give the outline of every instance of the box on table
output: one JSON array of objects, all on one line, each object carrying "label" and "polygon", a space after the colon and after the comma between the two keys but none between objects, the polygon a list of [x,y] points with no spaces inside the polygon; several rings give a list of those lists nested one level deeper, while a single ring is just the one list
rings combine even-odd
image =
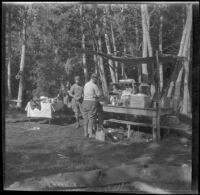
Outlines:
[{"label": "box on table", "polygon": [[144,108],[148,108],[151,102],[151,100],[150,96],[142,95],[135,95],[131,94],[129,98],[129,106],[132,107]]},{"label": "box on table", "polygon": [[101,141],[105,141],[105,132],[102,130],[98,131],[96,131],[95,137],[96,139]]}]

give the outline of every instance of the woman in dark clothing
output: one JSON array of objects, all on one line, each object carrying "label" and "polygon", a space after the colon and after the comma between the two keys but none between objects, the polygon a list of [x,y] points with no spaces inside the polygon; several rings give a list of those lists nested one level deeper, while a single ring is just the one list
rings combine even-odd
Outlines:
[{"label": "woman in dark clothing", "polygon": [[63,101],[64,103],[64,97],[66,96],[66,92],[64,84],[61,83],[58,95],[57,94],[57,99]]},{"label": "woman in dark clothing", "polygon": [[32,110],[36,108],[40,110],[41,110],[41,103],[39,97],[38,91],[36,89],[32,91],[32,98],[30,102],[30,105]]},{"label": "woman in dark clothing", "polygon": [[63,112],[66,114],[68,113],[68,114],[70,113],[70,109],[69,109],[71,106],[69,92],[68,92],[70,89],[70,84],[68,81],[65,86],[62,82],[60,86],[59,92],[56,98],[60,101],[62,101],[64,105],[62,111]]}]

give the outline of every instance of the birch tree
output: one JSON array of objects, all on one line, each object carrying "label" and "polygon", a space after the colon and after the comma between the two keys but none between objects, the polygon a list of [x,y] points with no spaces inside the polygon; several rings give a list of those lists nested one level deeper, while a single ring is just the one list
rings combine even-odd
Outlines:
[{"label": "birch tree", "polygon": [[21,108],[22,104],[23,91],[24,79],[24,73],[25,59],[26,43],[26,31],[27,15],[27,7],[26,10],[23,11],[23,15],[22,18],[23,16],[22,23],[23,21],[22,28],[22,44],[21,53],[20,68],[18,76],[19,74],[19,87],[18,89],[17,108]]},{"label": "birch tree", "polygon": [[[105,42],[106,44],[107,54],[111,55],[111,50],[109,37],[107,31],[108,26],[107,28],[107,22],[106,17],[107,19],[108,11],[106,7],[104,10],[104,19],[103,17],[104,31]],[[112,60],[108,60],[109,66],[111,77],[112,82],[115,83],[116,81],[115,75],[115,71],[114,64]]]},{"label": "birch tree", "polygon": [[[95,72],[97,75],[98,71],[98,66],[97,55],[95,54],[93,54],[93,58],[95,66]],[[93,40],[92,46],[93,47],[93,51],[96,51],[95,45]]]},{"label": "birch tree", "polygon": [[153,52],[152,47],[150,35],[150,16],[148,12],[147,5],[145,5],[144,8],[144,22],[145,26],[144,24],[145,30],[145,36],[147,40],[148,53],[149,57],[152,57],[153,56]]},{"label": "birch tree", "polygon": [[[111,15],[109,11],[110,20],[111,20],[110,22],[111,36],[113,47],[113,55],[116,56],[117,56],[117,50],[115,38],[113,26],[113,22],[111,19]],[[118,62],[117,61],[114,62],[115,64],[114,68],[115,66],[115,78],[117,83],[118,81]],[[110,9],[111,11],[111,7],[110,5]]]},{"label": "birch tree", "polygon": [[[191,104],[189,92],[188,82],[189,78],[189,70],[190,56],[189,58],[190,54],[188,54],[187,60],[184,61],[184,73],[185,71],[184,80],[183,101],[181,109],[181,113],[186,114],[186,115],[191,113]],[[188,50],[189,52],[189,47]]]},{"label": "birch tree", "polygon": [[[159,33],[159,51],[161,54],[163,49],[162,42],[162,38],[163,24],[163,17],[161,14],[160,16],[159,20],[160,18]],[[160,81],[160,91],[162,91],[163,85],[163,65],[161,62],[159,67]]]},{"label": "birch tree", "polygon": [[[103,62],[103,58],[100,56],[98,56],[98,67],[99,71],[102,84],[102,86],[103,92],[106,97],[108,96],[108,87],[106,79],[104,67]],[[102,44],[100,30],[99,24],[97,23],[98,19],[97,9],[95,6],[95,10],[96,24],[96,30],[98,42],[98,51],[101,52],[102,52]]]},{"label": "birch tree", "polygon": [[[148,5],[142,4],[141,7],[142,23],[142,32],[143,36],[142,51],[142,57],[147,57],[147,49],[148,45],[147,40],[147,18],[148,20],[146,13],[146,6]],[[144,82],[147,82],[148,78],[148,75],[147,64],[142,64],[142,73]]]},{"label": "birch tree", "polygon": [[[136,48],[138,51],[139,47],[139,33],[137,20],[134,24],[135,32],[135,36]],[[137,17],[137,11],[135,11],[135,17]]]},{"label": "birch tree", "polygon": [[[86,55],[83,51],[82,58],[83,66],[85,81],[86,83],[88,80],[88,72],[86,64]],[[81,31],[82,39],[81,41],[82,49],[85,49],[85,36],[83,26],[83,22],[81,22]],[[80,16],[82,19],[83,15],[83,5],[80,5]]]},{"label": "birch tree", "polygon": [[[147,57],[147,56],[151,57],[153,56],[153,52],[152,47],[150,35],[150,14],[148,12],[147,5],[142,4],[141,7],[142,22],[143,40],[142,55],[143,57]],[[142,64],[142,68],[143,82],[147,82],[149,81],[148,74],[147,64]],[[154,72],[154,68],[152,68],[152,79],[150,88],[151,96],[153,99],[156,90],[155,87],[154,76],[153,78]]]},{"label": "birch tree", "polygon": [[8,32],[8,58],[7,73],[7,83],[8,97],[9,101],[12,97],[11,84],[11,13],[10,9],[7,9],[7,16]]},{"label": "birch tree", "polygon": [[[123,54],[125,58],[127,54],[127,50],[126,46],[127,48],[126,35],[126,31],[123,27],[123,34],[122,32],[123,36],[123,44],[124,42],[123,49]],[[125,71],[125,65],[123,62],[121,68],[122,78],[127,78]],[[124,15],[124,10],[126,6],[124,3],[121,9],[122,20],[124,24],[124,18],[123,13]]]},{"label": "birch tree", "polygon": [[[187,100],[188,86],[187,80],[188,82],[189,65],[188,61],[186,61],[182,64],[184,64],[181,68],[179,72],[178,77],[175,84],[174,99],[174,108],[176,112],[179,108],[180,98],[181,82],[182,80],[183,71],[185,71],[185,79],[184,86],[185,84],[184,90],[185,96],[184,101],[185,105],[184,103],[185,108],[183,108],[183,111],[186,112],[187,110],[187,103],[186,105]],[[192,5],[189,5],[187,8],[187,19],[183,35],[184,39],[181,43],[179,52],[178,56],[182,56],[188,58],[189,53],[188,51],[189,49],[192,23]]]},{"label": "birch tree", "polygon": [[[185,25],[183,31],[181,40],[179,49],[178,56],[184,56],[183,54],[183,50],[186,38],[187,32],[189,29],[188,27],[190,26],[191,20],[189,17],[188,11],[187,13],[187,17]],[[167,98],[171,98],[172,96],[173,89],[175,85],[175,82],[173,78],[170,83],[169,90],[168,88]],[[177,70],[175,69],[178,67],[175,67],[174,72],[174,74]],[[182,72],[182,70],[179,71]]]}]

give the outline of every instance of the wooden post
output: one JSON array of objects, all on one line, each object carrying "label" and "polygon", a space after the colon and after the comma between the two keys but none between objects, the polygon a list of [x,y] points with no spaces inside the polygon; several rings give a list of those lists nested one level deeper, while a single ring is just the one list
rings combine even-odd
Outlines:
[{"label": "wooden post", "polygon": [[131,128],[130,125],[127,125],[128,129],[128,136],[126,137],[130,138],[130,132]]},{"label": "wooden post", "polygon": [[157,82],[158,82],[157,85],[157,104],[156,108],[157,110],[156,114],[157,112],[156,129],[157,129],[156,134],[156,141],[159,142],[160,140],[160,78],[159,69],[160,71],[159,62],[158,51],[156,51],[156,57],[157,73],[157,79],[158,77]]},{"label": "wooden post", "polygon": [[156,129],[157,117],[153,117],[152,120],[152,138],[153,142],[156,142],[156,136],[157,138],[156,133]]}]

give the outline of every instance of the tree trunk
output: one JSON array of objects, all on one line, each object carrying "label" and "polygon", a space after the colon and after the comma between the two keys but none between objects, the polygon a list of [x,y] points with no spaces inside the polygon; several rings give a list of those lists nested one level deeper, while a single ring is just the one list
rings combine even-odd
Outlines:
[{"label": "tree trunk", "polygon": [[[95,72],[97,75],[98,71],[98,67],[97,63],[98,63],[97,59],[97,55],[95,54],[93,54],[93,58],[95,66]],[[93,41],[92,47],[93,45],[93,51],[96,51],[95,45]]]},{"label": "tree trunk", "polygon": [[[163,49],[162,42],[162,36],[163,22],[163,18],[164,17],[160,16],[160,20],[159,35],[159,51],[161,54]],[[163,65],[164,64],[160,63],[159,71],[160,77],[160,90],[162,93],[163,85]]]},{"label": "tree trunk", "polygon": [[[125,71],[125,65],[123,62],[121,67],[122,69],[121,73],[122,71],[122,77],[123,79],[127,78]],[[127,52],[126,47],[126,41],[124,41],[124,55],[125,57]]]},{"label": "tree trunk", "polygon": [[[106,80],[104,67],[103,63],[103,59],[100,55],[99,57],[99,61],[98,59],[99,65],[100,77],[101,77],[103,92],[105,96],[108,96],[108,89],[107,82]],[[98,48],[99,52],[102,52],[102,45],[101,38],[99,35],[98,40]]]},{"label": "tree trunk", "polygon": [[[191,4],[188,8],[187,17],[187,22],[185,27],[186,29],[185,36],[184,34],[185,39],[184,44],[180,46],[182,47],[180,49],[182,53],[179,55],[186,57],[188,56],[188,46],[190,42],[190,36],[192,24],[192,6]],[[182,76],[184,67],[182,66],[180,71],[175,85],[174,102],[174,107],[175,111],[178,111],[179,106],[180,102],[180,96],[181,80]],[[186,79],[188,79],[188,72],[186,67]],[[185,64],[184,62],[185,67],[190,66]],[[185,101],[187,101],[187,96],[186,99]],[[188,83],[186,86],[188,87]]]},{"label": "tree trunk", "polygon": [[[188,9],[187,15],[186,24],[185,24],[182,36],[179,50],[178,55],[179,56],[184,56],[183,53],[185,43],[186,39],[186,36],[188,32],[189,28],[187,28],[191,25],[192,21],[192,18],[189,17],[191,17],[190,15],[192,14],[189,14],[189,10]],[[172,96],[172,92],[175,85],[175,83],[173,79],[172,79],[170,83],[170,86],[168,90],[167,98],[171,98]],[[174,71],[177,71],[177,67],[175,67]],[[178,67],[178,64],[177,65]]]},{"label": "tree trunk", "polygon": [[178,75],[178,77],[176,81],[174,95],[174,106],[173,106],[175,111],[177,111],[179,107],[180,95],[181,83],[183,71],[183,67],[182,67]]},{"label": "tree trunk", "polygon": [[[151,43],[150,34],[150,18],[148,12],[147,5],[143,5],[143,13],[144,29],[146,41],[147,47],[146,45],[148,52],[148,56],[151,57],[153,56],[153,52]],[[156,91],[155,90],[156,88],[154,78],[154,68],[152,63],[152,68],[151,85],[151,97],[153,98],[155,94]],[[143,82],[148,82],[149,80],[148,76],[149,77],[148,73],[147,71],[147,76],[143,77],[145,78]]]},{"label": "tree trunk", "polygon": [[[145,6],[147,6],[142,4],[141,7],[142,22],[143,38],[142,57],[147,57],[147,48],[148,46],[147,43],[148,45],[147,40],[146,28],[147,20],[146,22]],[[142,82],[147,82],[148,78],[148,75],[147,64],[142,64]]]},{"label": "tree trunk", "polygon": [[23,22],[22,37],[22,47],[21,54],[20,69],[19,74],[20,72],[19,86],[18,93],[18,97],[17,108],[21,108],[22,104],[23,90],[23,83],[24,85],[23,81],[24,73],[25,57],[25,53],[26,41],[26,18],[24,15]]},{"label": "tree trunk", "polygon": [[[103,58],[100,56],[98,56],[98,64],[99,68],[98,68],[99,70],[101,79],[103,92],[104,96],[108,97],[109,93],[108,92],[108,87],[106,79],[104,67],[103,62]],[[98,23],[96,23],[96,28],[98,40],[98,51],[101,52],[102,52],[102,43],[100,33],[100,29]],[[97,20],[97,9],[95,9],[96,18]]]},{"label": "tree trunk", "polygon": [[190,53],[191,39],[191,35],[190,33],[189,38],[188,45],[187,52],[188,50],[187,57],[188,55],[187,60],[184,61],[184,73],[185,71],[184,80],[184,87],[183,102],[182,106],[181,111],[182,114],[186,114],[186,115],[190,113],[191,113],[191,104],[189,90],[189,84],[188,86],[189,78],[189,71],[190,57]]},{"label": "tree trunk", "polygon": [[[104,16],[104,22],[103,20],[104,28],[104,34],[106,46],[108,56],[109,55],[111,55],[111,49],[110,44],[109,37],[107,33],[107,28],[106,13]],[[115,75],[115,70],[114,65],[112,60],[108,60],[109,66],[111,77],[112,82],[114,83],[116,82]],[[108,10],[104,11],[107,12],[107,11]]]},{"label": "tree trunk", "polygon": [[139,46],[139,34],[138,25],[136,21],[135,24],[135,36],[136,48],[138,52]]},{"label": "tree trunk", "polygon": [[[83,52],[82,56],[83,68],[85,80],[86,83],[88,80],[88,72],[86,64],[86,54]],[[81,29],[82,39],[81,43],[82,45],[82,49],[85,49],[85,36],[83,27],[83,23],[81,21]],[[83,5],[80,5],[80,16],[83,17],[83,13],[82,15],[83,9]]]},{"label": "tree trunk", "polygon": [[142,76],[142,68],[140,63],[138,66],[138,82],[141,83],[142,81],[141,74]]},{"label": "tree trunk", "polygon": [[[135,27],[135,43],[137,51],[138,53],[139,49],[139,33],[138,24],[136,20],[135,24],[134,29]],[[141,69],[141,65],[139,63],[137,70],[138,68],[138,82],[142,83],[141,82],[141,71],[142,73]],[[139,17],[138,16],[137,10],[135,10],[135,18]]]},{"label": "tree trunk", "polygon": [[7,80],[8,96],[9,101],[12,97],[11,86],[11,13],[9,9],[7,13],[8,15],[7,17],[8,21],[7,19],[8,23],[8,59],[7,74]]},{"label": "tree trunk", "polygon": [[58,48],[59,47],[55,46],[54,53],[55,56],[54,61],[56,63],[58,63]]},{"label": "tree trunk", "polygon": [[145,23],[144,27],[145,25],[145,30],[147,42],[148,51],[149,57],[152,57],[153,53],[152,48],[150,36],[150,19],[147,8],[147,5],[145,5],[144,8]]},{"label": "tree trunk", "polygon": [[[114,56],[117,56],[117,51],[115,39],[113,27],[112,22],[111,23],[111,34],[113,46],[113,50],[115,50],[113,52]],[[118,81],[118,63],[119,62],[115,61],[115,77],[117,83]]]},{"label": "tree trunk", "polygon": [[[124,30],[123,38],[124,46],[124,50],[123,48],[124,52],[124,57],[126,57],[127,50],[126,47],[127,46],[126,39],[126,32],[124,28],[123,32]],[[121,74],[123,79],[127,78],[125,71],[125,63],[121,63]],[[124,3],[121,10],[121,11],[123,17],[124,8],[125,10],[126,6]]]},{"label": "tree trunk", "polygon": [[190,114],[190,102],[189,91],[188,86],[189,70],[189,61],[185,61],[184,64],[184,73],[185,71],[184,80],[184,91],[183,98],[183,102],[182,106],[181,111],[182,114],[186,114],[186,116],[189,112]]}]

